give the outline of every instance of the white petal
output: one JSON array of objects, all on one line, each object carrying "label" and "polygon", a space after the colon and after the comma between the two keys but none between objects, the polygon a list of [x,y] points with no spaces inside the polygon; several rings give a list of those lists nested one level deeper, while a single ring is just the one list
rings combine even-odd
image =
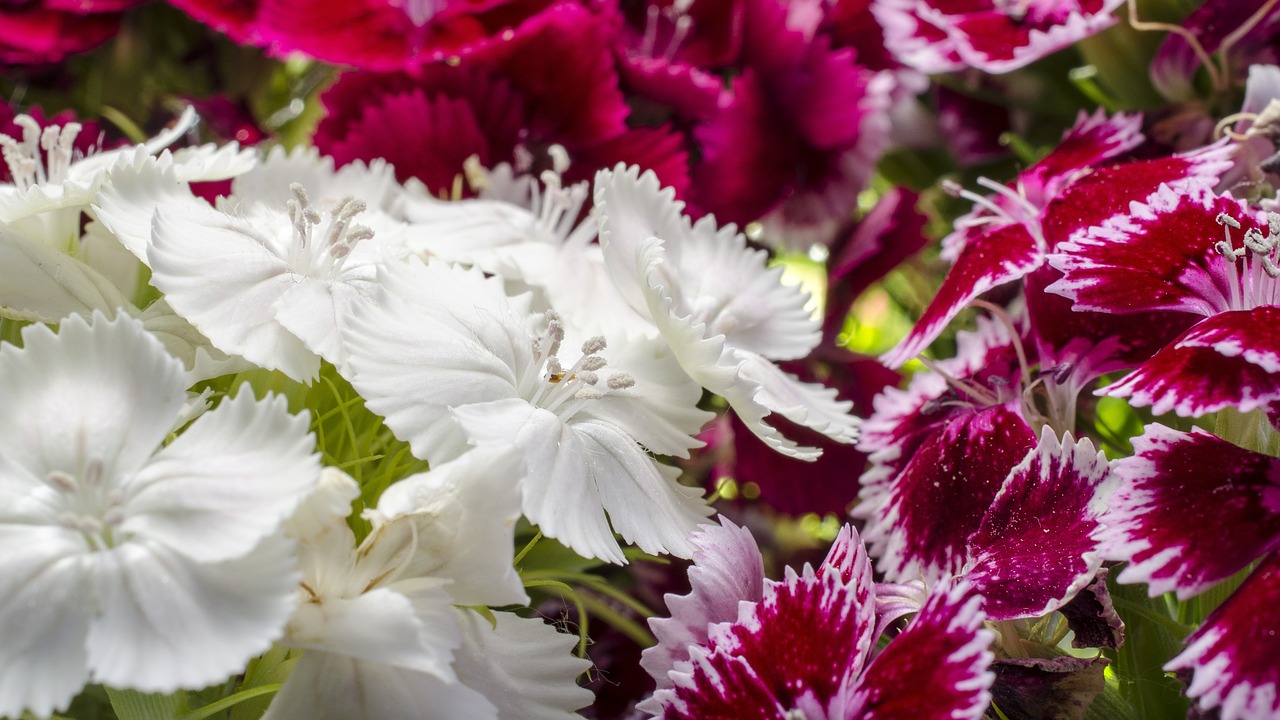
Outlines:
[{"label": "white petal", "polygon": [[117,308],[130,308],[130,304],[111,281],[83,262],[57,250],[47,244],[12,229],[0,228],[0,316],[20,320],[55,323],[70,315],[76,314],[88,316],[96,310],[113,315]]},{"label": "white petal", "polygon": [[773,363],[758,355],[744,351],[736,351],[733,355],[743,361],[739,368],[740,376],[750,382],[757,383],[761,389],[755,396],[755,401],[795,423],[812,429],[838,442],[847,443],[857,442],[860,420],[849,413],[852,408],[852,402],[838,400],[835,390],[816,383],[806,383],[782,371]]},{"label": "white petal", "polygon": [[600,245],[604,251],[604,260],[615,283],[627,302],[640,313],[647,315],[649,311],[645,295],[648,290],[641,263],[642,246],[651,238],[674,240],[685,238],[691,229],[683,213],[684,203],[675,199],[674,189],[661,187],[657,176],[651,171],[641,174],[637,166],[626,167],[620,164],[612,170],[597,171],[594,184],[594,198]]},{"label": "white petal", "polygon": [[171,161],[167,159],[162,165],[158,158],[143,154],[124,158],[112,167],[92,206],[92,214],[103,227],[116,237],[120,244],[146,265],[148,261],[147,248],[151,239],[153,217],[157,207],[167,207],[171,212],[180,213],[188,209],[200,210],[209,207],[208,203],[193,194],[188,184],[178,179]]},{"label": "white petal", "polygon": [[89,663],[95,681],[114,687],[166,693],[182,688],[202,688],[241,671],[249,659],[265,651],[280,636],[296,604],[294,591],[299,579],[291,543],[278,536],[271,536],[246,556],[220,564],[199,564],[161,545],[132,541],[97,556],[96,581],[101,614],[91,624],[88,639]]},{"label": "white petal", "polygon": [[705,443],[693,437],[714,418],[714,414],[697,408],[703,390],[682,368],[664,341],[641,337],[630,337],[618,342],[611,341],[604,354],[608,360],[608,366],[600,373],[606,376],[620,370],[635,379],[634,387],[615,390],[583,407],[582,415],[600,418],[621,428],[644,447],[657,454],[687,458],[691,448],[702,447]]},{"label": "white petal", "polygon": [[390,589],[375,589],[353,598],[323,598],[301,604],[288,624],[284,643],[289,646],[336,653],[359,659],[428,674],[446,682],[454,682],[456,677],[452,668],[453,649],[460,645],[461,639],[450,609],[450,595],[441,588],[445,581],[437,581],[430,589],[434,601],[444,610],[427,619],[435,621],[428,625],[415,614],[414,603],[405,595]]},{"label": "white petal", "polygon": [[659,463],[636,444],[635,440],[615,426],[597,421],[573,422],[571,426],[582,438],[583,452],[590,461],[593,475],[614,530],[627,541],[650,553],[690,557],[693,551],[687,535],[714,512],[704,500],[701,488],[682,485],[676,481],[681,472],[676,467]]},{"label": "white petal", "polygon": [[335,170],[333,158],[321,154],[313,147],[296,147],[289,152],[276,145],[257,167],[233,180],[232,195],[236,199],[282,206],[291,198],[290,185],[295,182],[304,186],[319,209],[327,210],[345,197],[353,197],[364,201],[371,210],[386,213],[399,208],[403,190],[396,180],[393,168],[383,160],[375,159],[366,165],[363,161],[355,161]]},{"label": "white petal", "polygon": [[290,231],[282,214],[283,229],[272,222],[261,229],[247,220],[208,208],[171,209],[163,206],[156,210],[148,256],[153,271],[152,283],[164,292],[170,305],[224,352],[241,356],[263,368],[280,370],[293,379],[305,383],[318,374],[320,358],[276,321],[274,309],[278,300],[297,283],[316,281],[293,273],[281,254],[280,242],[272,234]]},{"label": "white petal", "polygon": [[84,263],[97,271],[111,282],[123,295],[132,297],[141,286],[140,279],[145,266],[114,237],[101,223],[91,221],[86,224],[84,232],[80,239],[79,257],[83,259]]},{"label": "white petal", "polygon": [[579,717],[575,711],[590,705],[593,699],[592,693],[576,684],[575,679],[591,667],[590,661],[570,654],[577,637],[559,632],[539,618],[526,619],[507,612],[495,612],[496,627],[472,611],[458,610],[463,630],[463,647],[459,650],[455,667],[462,683],[479,692],[497,706],[499,720],[568,720]]},{"label": "white petal", "polygon": [[447,684],[432,676],[383,664],[354,659],[343,655],[313,651],[304,653],[261,720],[461,720],[497,720],[497,711],[483,696],[460,684]]},{"label": "white petal", "polygon": [[167,162],[170,156],[177,179],[186,182],[209,181],[223,180],[241,175],[253,169],[257,164],[257,151],[252,148],[240,148],[237,142],[232,142],[225,145],[206,144],[195,147],[181,148],[172,152],[164,151],[160,154],[161,162]]},{"label": "white petal", "polygon": [[514,312],[496,284],[485,281],[481,275],[439,265],[427,266],[412,258],[405,262],[392,263],[379,271],[380,290],[377,302],[356,307],[351,324],[342,327],[354,387],[366,399],[368,408],[384,416],[389,427],[412,446],[415,455],[436,462],[447,461],[465,449],[465,443],[448,411],[449,407],[516,397],[516,368],[529,363],[530,341],[521,317]]},{"label": "white petal", "polygon": [[526,479],[522,488],[524,512],[546,536],[555,538],[584,557],[597,557],[610,562],[624,563],[625,559],[611,531],[602,506],[599,491],[593,479],[590,459],[585,456],[577,435],[554,414],[516,398],[455,408],[454,413],[470,440],[477,444],[514,445],[522,451],[526,469]]},{"label": "white petal", "polygon": [[137,315],[146,329],[160,340],[169,354],[181,360],[186,368],[186,383],[188,387],[205,380],[224,375],[254,369],[252,364],[237,356],[230,356],[211,345],[210,341],[185,319],[175,313],[162,297]]},{"label": "white petal", "polygon": [[417,527],[415,559],[410,567],[400,577],[430,576],[450,579],[449,592],[457,604],[497,606],[529,603],[521,580],[513,566],[514,527],[521,514],[519,484],[524,474],[522,456],[514,448],[477,448],[452,461],[397,482],[384,491],[378,503],[375,523],[383,523],[398,517],[409,516]]},{"label": "white petal", "polygon": [[678,472],[660,465],[619,428],[600,421],[584,420],[566,424],[553,414],[520,401],[502,401],[454,409],[454,413],[470,439],[477,444],[512,443],[523,451],[528,475],[523,486],[523,506],[526,515],[544,532],[582,555],[617,563],[626,562],[604,515],[608,510],[615,530],[647,552],[689,555],[687,535],[709,512],[698,489],[681,486],[673,480]]},{"label": "white petal", "polygon": [[350,282],[341,280],[304,282],[293,286],[277,301],[274,308],[277,321],[287,330],[302,341],[308,349],[342,369],[346,364],[346,352],[340,336],[340,328],[351,321],[353,310],[362,301],[372,298],[374,287],[372,282]]},{"label": "white petal", "polygon": [[137,470],[162,442],[187,398],[181,363],[165,353],[159,341],[146,332],[138,322],[122,315],[111,321],[96,313],[91,327],[80,315],[67,318],[57,336],[46,326],[29,326],[23,330],[24,349],[4,345],[0,358],[0,455],[44,479],[52,470],[67,473],[82,482],[102,482],[110,488]]},{"label": "white petal", "polygon": [[125,494],[123,531],[153,539],[199,562],[217,562],[238,557],[252,549],[262,538],[275,532],[319,482],[320,466],[307,415],[289,415],[285,398],[276,395],[258,402],[251,391],[242,389],[238,395],[198,418],[180,437],[163,449],[137,475],[121,487]]},{"label": "white petal", "polygon": [[0,614],[0,704],[0,717],[18,717],[25,709],[41,717],[65,708],[89,679],[85,644],[93,600],[89,585],[89,573],[84,563],[86,549],[75,533],[59,528],[0,525]]}]

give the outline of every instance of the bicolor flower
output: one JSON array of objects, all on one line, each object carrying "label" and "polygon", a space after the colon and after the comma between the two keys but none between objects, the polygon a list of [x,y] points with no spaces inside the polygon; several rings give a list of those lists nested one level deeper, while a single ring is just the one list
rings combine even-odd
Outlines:
[{"label": "bicolor flower", "polygon": [[1206,187],[1180,191],[1165,187],[1145,202],[1062,244],[1049,261],[1065,275],[1048,289],[1072,300],[1076,308],[1122,315],[1139,312],[1179,313],[1197,322],[1128,375],[1098,392],[1128,399],[1135,406],[1151,406],[1154,412],[1196,417],[1231,406],[1245,413],[1280,398],[1280,351],[1273,328],[1280,315],[1280,269],[1276,265],[1276,248],[1280,241],[1280,214],[1263,214],[1228,196],[1218,196]]},{"label": "bicolor flower", "polygon": [[981,599],[962,585],[937,587],[905,629],[878,653],[877,592],[868,558],[856,533],[847,525],[818,569],[807,565],[799,573],[788,567],[784,581],[762,579],[759,551],[747,532],[723,520],[721,526],[705,526],[693,539],[700,549],[690,573],[694,588],[687,597],[668,596],[673,618],[650,620],[661,642],[645,652],[644,664],[658,682],[658,690],[638,708],[666,720],[727,720],[739,718],[845,720],[879,718],[933,720],[982,717],[990,701],[991,632],[982,628]]},{"label": "bicolor flower", "polygon": [[554,311],[530,317],[527,295],[509,299],[499,278],[486,278],[481,272],[412,258],[381,267],[374,301],[360,306],[343,332],[354,387],[416,454],[435,464],[458,456],[471,445],[514,444],[523,454],[527,475],[522,485],[523,511],[543,532],[585,556],[625,562],[613,532],[649,552],[690,553],[686,533],[710,512],[698,490],[677,483],[678,469],[657,461],[649,452],[684,457],[701,443],[692,437],[711,416],[695,407],[701,392],[664,347],[647,340],[618,336],[586,338],[575,352],[566,337],[566,327]]},{"label": "bicolor flower", "polygon": [[781,269],[766,267],[766,252],[748,248],[744,237],[731,225],[719,229],[710,216],[693,224],[670,188],[661,189],[654,174],[621,167],[597,173],[595,196],[600,241],[611,277],[629,304],[653,323],[686,373],[705,388],[725,398],[749,429],[777,451],[811,460],[821,453],[815,448],[799,446],[764,420],[773,412],[837,441],[849,443],[856,439],[858,419],[848,414],[852,404],[837,400],[834,391],[821,385],[801,382],[778,368],[773,362],[805,357],[820,340],[820,323],[806,310],[807,294],[780,283]]},{"label": "bicolor flower", "polygon": [[1129,562],[1118,578],[1122,583],[1146,583],[1151,596],[1173,591],[1182,599],[1195,596],[1257,562],[1249,578],[1186,640],[1187,648],[1164,667],[1169,671],[1190,670],[1192,679],[1187,691],[1203,712],[1215,712],[1224,720],[1263,720],[1280,715],[1280,669],[1274,659],[1280,655],[1280,624],[1273,610],[1280,599],[1280,484],[1280,460],[1236,446],[1198,428],[1188,433],[1152,423],[1133,443],[1135,455],[1116,461],[1115,472],[1124,482],[1112,501],[1102,544],[1105,558]]},{"label": "bicolor flower", "polygon": [[885,45],[903,63],[926,73],[948,72],[970,67],[993,73],[1009,72],[1071,45],[1115,24],[1112,12],[1124,4],[1124,0],[1019,0],[1013,3],[994,0],[962,0],[958,2],[942,2],[938,0],[874,0],[872,9],[885,31]]},{"label": "bicolor flower", "polygon": [[[955,264],[909,334],[882,358],[890,367],[898,367],[924,350],[968,304],[991,289],[1025,278],[1028,308],[1038,340],[1055,356],[1079,337],[1118,338],[1111,353],[1142,359],[1150,344],[1144,334],[1170,334],[1161,319],[1151,319],[1134,338],[1132,328],[1106,326],[1104,317],[1073,317],[1042,290],[1056,279],[1056,270],[1045,267],[1046,255],[1073,233],[1082,231],[1126,209],[1130,201],[1143,201],[1163,183],[1178,188],[1216,181],[1229,166],[1230,147],[1220,144],[1172,157],[1108,165],[1102,164],[1140,144],[1139,117],[1120,115],[1108,118],[1100,111],[1090,116],[1082,113],[1054,151],[1019,175],[1011,187],[983,181],[997,194],[986,198],[962,192],[976,203],[975,210],[957,220],[955,230],[943,240],[943,256]],[[1093,376],[1116,369],[1101,364],[1110,358],[1095,358],[1089,372]]]},{"label": "bicolor flower", "polygon": [[1099,515],[1113,487],[1107,462],[1086,438],[1076,442],[1068,432],[1061,440],[1052,428],[1042,424],[1038,443],[1024,404],[1021,373],[1014,341],[1004,326],[980,319],[978,334],[958,334],[959,356],[939,363],[936,372],[917,373],[906,390],[889,389],[876,400],[876,412],[866,421],[861,448],[870,453],[871,467],[862,475],[862,493],[852,515],[866,520],[865,537],[888,581],[903,582],[922,577],[928,582],[951,576],[963,576],[987,598],[987,612],[992,618],[1038,617],[1063,605],[1092,580],[1102,562],[1098,550]]},{"label": "bicolor flower", "polygon": [[210,685],[236,673],[279,638],[295,605],[297,562],[280,526],[318,483],[319,466],[307,418],[288,414],[283,397],[258,401],[247,390],[201,416],[164,447],[187,402],[183,369],[136,320],[95,315],[90,322],[76,315],[64,321],[57,335],[44,325],[24,328],[24,348],[0,347],[0,552],[0,633],[7,639],[0,653],[0,715],[17,716],[26,710],[43,716],[66,706],[86,682],[164,693]]}]

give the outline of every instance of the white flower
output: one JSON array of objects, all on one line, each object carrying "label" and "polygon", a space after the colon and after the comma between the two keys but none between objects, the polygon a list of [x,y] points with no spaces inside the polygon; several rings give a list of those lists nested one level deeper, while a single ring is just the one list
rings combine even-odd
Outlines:
[{"label": "white flower", "polygon": [[279,527],[317,482],[319,467],[306,417],[290,416],[281,397],[258,402],[247,391],[198,418],[175,441],[160,447],[187,404],[182,368],[138,322],[122,316],[110,321],[96,313],[91,325],[78,315],[66,319],[57,335],[43,325],[23,329],[24,348],[0,347],[0,638],[0,716],[45,715],[65,706],[86,681],[156,693],[207,686],[237,672],[279,636],[295,604],[296,561]]},{"label": "white flower", "polygon": [[514,202],[489,198],[448,202],[421,195],[406,204],[406,215],[415,230],[407,244],[412,250],[456,263],[474,266],[506,280],[509,294],[530,291],[536,292],[535,308],[554,308],[563,314],[570,326],[588,334],[623,331],[635,335],[657,335],[652,325],[625,301],[607,274],[600,246],[594,243],[597,231],[594,219],[577,222],[588,195],[587,182],[564,187],[558,173],[548,170],[541,175],[541,184],[528,182],[523,198]]},{"label": "white flower", "polygon": [[160,153],[165,163],[171,165],[179,178],[185,181],[224,179],[246,171],[255,161],[252,151],[243,151],[234,143],[221,147],[207,145],[170,152],[165,149],[193,128],[198,119],[193,109],[188,107],[173,126],[143,144],[75,157],[72,145],[82,126],[69,122],[64,126],[49,125],[42,129],[31,116],[19,115],[13,120],[23,130],[21,139],[0,134],[0,151],[13,179],[12,183],[0,183],[0,222],[11,223],[31,218],[28,227],[38,222],[45,227],[48,243],[61,248],[79,237],[79,211],[90,203],[106,179],[113,164]]},{"label": "white flower", "polygon": [[339,340],[339,327],[356,301],[371,294],[377,265],[385,256],[401,253],[403,225],[361,198],[381,203],[393,203],[396,184],[388,166],[351,165],[335,171],[331,159],[310,151],[288,155],[277,149],[254,171],[235,179],[233,193],[215,208],[195,196],[168,164],[149,158],[117,167],[93,210],[99,221],[152,269],[152,283],[164,293],[170,306],[208,338],[217,349],[306,383],[317,375],[321,357],[339,365],[346,363]]},{"label": "white flower", "polygon": [[763,441],[786,455],[811,460],[821,455],[819,449],[799,446],[764,421],[773,412],[842,443],[855,442],[859,420],[848,414],[852,404],[837,400],[835,391],[817,384],[805,383],[778,369],[772,361],[796,359],[807,355],[820,339],[819,324],[805,308],[807,296],[797,288],[780,284],[781,268],[766,268],[767,253],[748,248],[744,237],[731,225],[718,229],[710,216],[693,223],[681,213],[684,204],[675,200],[673,189],[661,189],[655,174],[621,166],[612,171],[600,170],[595,179],[595,202],[605,262],[616,285],[630,304],[654,323],[683,368],[697,383],[726,399],[747,427]]},{"label": "white flower", "polygon": [[524,603],[528,600],[512,567],[512,532],[520,511],[513,481],[522,471],[518,454],[507,450],[476,450],[457,460],[391,486],[370,516],[375,530],[357,549],[345,520],[359,487],[341,471],[327,470],[322,486],[290,523],[290,533],[299,540],[304,570],[300,609],[290,622],[284,644],[306,649],[267,712],[264,720],[398,720],[484,718],[566,720],[591,697],[572,682],[586,663],[568,658],[569,637],[499,612],[497,629],[470,611],[453,609],[455,604],[474,605]]},{"label": "white flower", "polygon": [[553,312],[538,333],[531,327],[527,296],[508,300],[499,280],[438,262],[427,264],[414,258],[380,268],[377,300],[358,308],[344,331],[355,388],[398,436],[410,442],[415,454],[434,463],[458,456],[470,445],[513,444],[522,452],[527,472],[522,488],[524,513],[546,533],[584,555],[625,562],[612,531],[649,552],[689,553],[687,532],[709,513],[699,490],[676,483],[677,469],[657,462],[648,452],[684,457],[701,443],[691,437],[711,416],[695,408],[701,393],[662,347],[640,339],[592,337],[583,342],[580,354],[563,348],[565,327]]}]

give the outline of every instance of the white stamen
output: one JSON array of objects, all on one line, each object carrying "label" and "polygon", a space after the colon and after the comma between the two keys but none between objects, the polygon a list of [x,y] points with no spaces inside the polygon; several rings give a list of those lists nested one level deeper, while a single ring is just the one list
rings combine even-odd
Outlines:
[{"label": "white stamen", "polygon": [[585,358],[582,362],[582,368],[587,371],[597,371],[605,367],[606,361],[601,356],[593,355]]},{"label": "white stamen", "polygon": [[607,348],[606,339],[601,336],[594,336],[583,343],[581,350],[584,355],[595,355]]},{"label": "white stamen", "polygon": [[62,471],[54,470],[47,475],[46,480],[51,486],[60,491],[66,493],[74,493],[78,490],[78,485],[74,477],[67,473]]},{"label": "white stamen", "polygon": [[607,379],[607,386],[612,390],[621,390],[628,389],[635,386],[636,382],[633,376],[625,372],[616,372]]}]

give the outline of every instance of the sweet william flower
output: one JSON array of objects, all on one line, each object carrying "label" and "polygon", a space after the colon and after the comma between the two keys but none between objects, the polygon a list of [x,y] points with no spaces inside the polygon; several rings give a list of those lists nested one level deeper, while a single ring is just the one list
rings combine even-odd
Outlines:
[{"label": "sweet william flower", "polygon": [[697,489],[677,484],[678,469],[658,462],[649,452],[684,457],[700,443],[691,437],[711,416],[696,408],[701,390],[685,375],[665,347],[638,338],[594,336],[583,341],[575,353],[561,316],[550,310],[540,323],[528,313],[528,295],[508,299],[500,279],[434,261],[428,264],[413,258],[380,267],[375,301],[360,305],[342,332],[349,356],[352,384],[398,436],[408,441],[416,455],[436,464],[457,457],[472,445],[513,444],[523,453],[527,474],[521,486],[523,511],[542,531],[583,555],[621,563],[626,561],[612,532],[648,551],[688,555],[687,532],[710,512]]},{"label": "sweet william flower", "polygon": [[990,701],[991,632],[982,628],[981,600],[962,584],[938,586],[906,628],[878,654],[877,590],[869,561],[856,532],[847,525],[818,569],[806,565],[800,573],[788,568],[784,581],[764,580],[759,551],[749,533],[722,520],[721,526],[704,526],[693,539],[700,549],[691,572],[692,592],[685,597],[668,596],[673,618],[650,620],[660,643],[645,652],[644,665],[655,677],[659,689],[638,708],[664,720],[788,719],[799,717],[820,720],[932,720],[981,718]]},{"label": "sweet william flower", "polygon": [[621,166],[596,174],[595,199],[600,241],[609,273],[627,303],[653,323],[685,372],[705,388],[725,398],[749,430],[778,452],[812,461],[822,451],[790,441],[765,420],[771,412],[842,443],[854,442],[859,420],[849,414],[851,402],[837,400],[835,391],[819,384],[802,382],[777,367],[774,362],[804,357],[820,342],[820,324],[805,307],[808,297],[798,288],[781,284],[781,268],[767,268],[765,251],[751,249],[732,224],[719,229],[710,215],[695,223],[682,213],[684,204],[676,200],[672,188],[661,188],[655,174]]},{"label": "sweet william flower", "polygon": [[0,652],[0,715],[47,714],[65,707],[86,681],[156,693],[203,687],[232,675],[279,637],[293,607],[298,564],[280,526],[315,485],[320,471],[306,417],[288,415],[282,397],[259,401],[245,391],[198,418],[167,446],[160,448],[187,403],[182,365],[134,320],[96,315],[89,321],[77,316],[64,321],[57,335],[44,325],[24,329],[24,348],[0,347],[0,632],[6,640]]},{"label": "sweet william flower", "polygon": [[519,494],[512,480],[524,473],[519,454],[510,448],[479,449],[390,486],[367,516],[374,524],[373,532],[357,547],[347,522],[351,501],[360,494],[355,481],[341,471],[326,469],[320,488],[288,523],[288,533],[298,540],[304,575],[298,589],[299,608],[289,623],[283,645],[305,649],[265,716],[266,720],[375,720],[418,719],[569,720],[573,710],[589,702],[589,694],[573,682],[587,663],[568,654],[573,639],[540,622],[495,612],[493,624],[461,606],[524,604],[529,601],[512,566],[513,529],[520,512]]}]

